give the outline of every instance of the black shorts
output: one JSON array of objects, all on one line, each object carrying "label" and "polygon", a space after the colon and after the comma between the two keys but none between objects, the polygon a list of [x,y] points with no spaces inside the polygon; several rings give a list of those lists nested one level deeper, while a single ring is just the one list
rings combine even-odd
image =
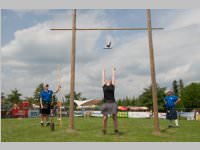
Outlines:
[{"label": "black shorts", "polygon": [[177,113],[175,108],[173,107],[169,108],[167,108],[166,117],[166,119],[171,120],[176,120],[177,118]]},{"label": "black shorts", "polygon": [[51,108],[50,102],[43,102],[43,110],[40,105],[40,113],[43,114],[49,115],[50,113],[50,106]]}]

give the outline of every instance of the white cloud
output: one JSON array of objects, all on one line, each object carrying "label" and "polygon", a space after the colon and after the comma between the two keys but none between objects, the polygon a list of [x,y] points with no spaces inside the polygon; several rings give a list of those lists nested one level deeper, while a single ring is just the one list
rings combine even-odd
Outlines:
[{"label": "white cloud", "polygon": [[180,13],[178,17],[174,18],[174,19],[170,24],[168,28],[172,29],[176,29],[195,25],[199,25],[200,23],[200,18],[199,13],[200,15],[200,10],[198,9],[193,9],[195,10],[184,11]]},{"label": "white cloud", "polygon": [[[59,20],[58,20],[48,21],[38,24],[32,27],[21,30],[15,32],[15,39],[8,44],[2,48],[2,54],[3,58],[2,62],[3,66],[3,80],[2,89],[8,92],[11,88],[16,87],[23,90],[25,95],[29,95],[34,91],[26,90],[29,85],[33,88],[37,86],[41,82],[48,82],[54,85],[56,84],[57,76],[54,72],[58,63],[67,68],[62,70],[63,75],[62,79],[65,79],[65,83],[69,84],[69,73],[67,74],[69,71],[70,63],[71,37],[71,33],[66,31],[50,31],[50,28],[52,28],[56,25],[63,26],[65,25],[65,20]],[[77,48],[81,50],[77,52],[77,62],[80,63],[89,61],[97,57],[93,51],[95,47],[96,40],[100,37],[100,31],[94,32],[87,32],[82,33],[77,33],[77,37],[78,41]],[[82,18],[80,14],[79,21],[85,26],[89,25],[89,21],[93,22],[95,27],[108,24],[105,21],[99,22],[99,15],[103,15],[103,13],[95,13],[87,16],[84,13]],[[26,82],[22,82],[27,84],[25,87],[20,84],[23,78]],[[69,89],[68,86],[63,86],[65,87],[65,91]],[[10,80],[15,78],[16,80],[13,82]],[[66,79],[66,74],[68,75]],[[82,56],[86,55],[86,57]],[[58,22],[55,24],[56,21]],[[78,46],[81,45],[81,47]]]},{"label": "white cloud", "polygon": [[39,15],[49,14],[50,12],[47,8],[46,10],[44,9],[37,9],[33,10],[25,9],[11,9],[13,10],[9,10],[11,11],[17,15],[20,19],[23,19],[24,16],[28,14],[32,14]]},{"label": "white cloud", "polygon": [[172,79],[177,79],[177,78],[185,76],[185,73],[186,75],[189,71],[191,66],[190,64],[187,64],[183,66],[179,66],[172,69],[164,73],[161,73],[159,74],[160,78],[161,78],[165,81],[167,82],[171,80]]}]

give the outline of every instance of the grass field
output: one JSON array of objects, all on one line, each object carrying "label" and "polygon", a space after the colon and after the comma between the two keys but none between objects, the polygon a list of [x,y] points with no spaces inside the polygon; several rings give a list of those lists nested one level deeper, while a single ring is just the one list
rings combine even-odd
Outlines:
[{"label": "grass field", "polygon": [[1,138],[2,142],[74,142],[79,142],[83,141],[88,142],[146,142],[166,142],[170,141],[175,142],[200,142],[200,121],[194,121],[180,120],[180,128],[167,128],[168,121],[164,120],[160,120],[161,135],[153,135],[153,119],[141,119],[123,118],[119,118],[119,127],[121,134],[120,136],[116,136],[113,132],[113,126],[111,118],[109,118],[108,123],[108,135],[102,135],[101,130],[102,129],[101,122],[101,118],[80,118],[76,117],[75,120],[75,126],[76,132],[67,132],[68,122],[68,118],[64,118],[62,127],[59,126],[58,122],[55,118],[55,131],[51,131],[49,127],[40,127],[40,122],[39,118],[15,119],[1,119]]}]

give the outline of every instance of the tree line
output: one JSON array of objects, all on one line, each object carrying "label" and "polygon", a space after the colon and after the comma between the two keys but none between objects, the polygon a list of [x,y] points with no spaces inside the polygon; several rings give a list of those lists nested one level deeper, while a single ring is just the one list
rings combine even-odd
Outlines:
[{"label": "tree line", "polygon": [[[174,80],[172,83],[172,89],[174,92],[174,94],[181,98],[181,102],[176,105],[178,106],[176,106],[178,110],[187,111],[192,111],[193,109],[200,108],[200,83],[197,83],[193,82],[185,86],[184,85],[183,80],[179,80],[179,81]],[[152,92],[152,88],[150,85],[148,88],[144,88],[144,91],[136,98],[132,97],[134,98],[125,97],[124,99],[119,99],[117,103],[119,104],[117,105],[128,106],[145,106],[149,108],[151,111],[153,108]],[[165,111],[165,107],[164,98],[166,95],[165,91],[166,91],[167,88],[166,87],[162,87],[157,84],[157,89],[158,107],[159,111]]]},{"label": "tree line", "polygon": [[[200,83],[197,83],[193,82],[185,86],[182,80],[176,81],[178,80],[174,80],[171,86],[175,94],[176,95],[180,97],[182,101],[178,104],[177,103],[177,107],[179,110],[186,111],[190,111],[196,108],[200,108]],[[152,87],[150,86],[146,88],[145,87],[142,93],[137,97],[125,97],[117,100],[117,104],[120,106],[145,106],[149,108],[151,110],[153,109],[152,92]],[[39,104],[39,94],[43,89],[43,82],[36,87],[32,97],[26,97],[23,99],[21,99],[22,93],[20,93],[18,89],[11,90],[10,94],[6,95],[3,93],[1,93],[2,98],[4,98],[4,104],[6,104],[10,108],[13,104],[17,104],[24,100],[28,100],[31,105],[34,104],[32,103]],[[165,111],[165,107],[164,98],[166,96],[165,91],[166,91],[166,87],[161,87],[158,83],[157,85],[157,89],[158,107],[159,111]],[[82,92],[75,92],[74,95],[75,95],[75,99],[80,100],[86,100],[87,98],[82,96]],[[69,101],[70,95],[69,93],[65,95],[65,101],[64,105],[69,106]]]}]

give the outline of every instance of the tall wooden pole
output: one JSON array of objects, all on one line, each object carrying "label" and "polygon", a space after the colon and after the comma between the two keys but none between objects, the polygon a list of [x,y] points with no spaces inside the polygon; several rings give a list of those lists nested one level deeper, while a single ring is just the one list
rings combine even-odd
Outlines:
[{"label": "tall wooden pole", "polygon": [[76,9],[73,9],[72,16],[72,42],[71,59],[71,69],[70,86],[70,103],[69,120],[69,128],[70,130],[74,130],[74,98],[75,82],[75,57],[76,41]]},{"label": "tall wooden pole", "polygon": [[153,44],[152,35],[151,18],[151,14],[150,9],[147,9],[147,16],[148,32],[149,48],[150,65],[151,76],[152,86],[152,92],[153,104],[154,120],[154,125],[155,131],[156,133],[160,133],[159,123],[158,112],[157,96],[156,79],[155,69],[154,56]]}]

